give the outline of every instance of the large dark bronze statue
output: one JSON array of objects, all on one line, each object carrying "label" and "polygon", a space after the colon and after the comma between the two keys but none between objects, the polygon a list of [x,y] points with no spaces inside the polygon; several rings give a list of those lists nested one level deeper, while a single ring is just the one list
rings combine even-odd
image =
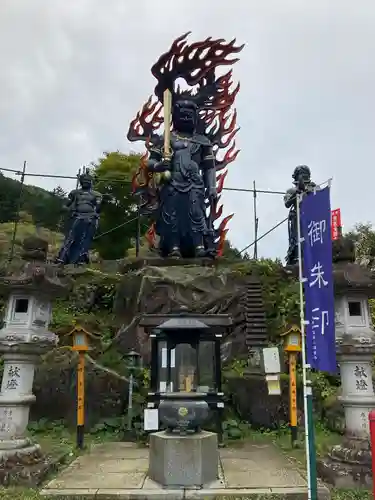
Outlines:
[{"label": "large dark bronze statue", "polygon": [[93,190],[93,179],[87,170],[79,177],[80,189],[73,190],[69,194],[67,203],[65,209],[69,211],[70,216],[69,227],[64,242],[57,258],[57,262],[61,264],[81,264],[89,262],[89,251],[98,226],[101,203],[102,199],[101,194]]},{"label": "large dark bronze statue", "polygon": [[284,197],[284,201],[285,207],[289,209],[288,226],[289,246],[286,261],[287,265],[295,265],[298,261],[298,238],[297,234],[298,230],[297,225],[297,213],[296,209],[297,205],[297,193],[312,193],[317,187],[315,183],[311,181],[311,173],[309,167],[305,165],[295,167],[293,174],[293,182],[294,186],[292,188],[288,189]]},{"label": "large dark bronze statue", "polygon": [[[227,231],[225,227],[231,216],[224,218],[217,229],[214,223],[221,217],[223,208],[218,203],[227,172],[226,167],[238,154],[234,138],[238,130],[236,126],[236,112],[231,110],[240,85],[232,89],[231,71],[221,76],[215,74],[217,67],[235,63],[239,59],[227,57],[241,51],[244,46],[235,46],[235,40],[226,43],[223,39],[209,39],[188,45],[185,34],[174,41],[169,51],[162,55],[152,68],[152,73],[158,81],[154,91],[156,99],[151,96],[130,125],[127,136],[130,141],[142,140],[146,142],[147,151],[133,180],[134,191],[141,196],[141,212],[152,216],[153,223],[148,233],[149,242],[155,247],[156,235],[159,239],[158,250],[163,257],[215,257],[220,252]],[[183,90],[175,84],[177,79],[183,79],[189,87],[195,86],[196,90]],[[159,135],[155,132],[164,122],[164,135]],[[226,150],[221,160],[217,158],[219,150]]]}]

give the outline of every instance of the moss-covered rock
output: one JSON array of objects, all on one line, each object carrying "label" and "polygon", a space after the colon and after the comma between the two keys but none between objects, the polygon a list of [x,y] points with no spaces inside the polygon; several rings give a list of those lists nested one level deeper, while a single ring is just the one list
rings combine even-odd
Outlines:
[{"label": "moss-covered rock", "polygon": [[295,279],[286,274],[280,262],[268,260],[231,262],[219,260],[216,266],[184,264],[176,265],[176,261],[165,260],[157,265],[150,265],[150,261],[140,269],[128,267],[126,272],[119,285],[116,293],[114,310],[117,317],[122,318],[123,324],[115,339],[116,344],[120,350],[125,351],[135,342],[140,350],[144,341],[143,334],[137,327],[137,321],[142,313],[164,313],[177,308],[182,305],[197,313],[227,313],[232,315],[234,324],[230,337],[231,342],[239,344],[232,354],[233,356],[240,355],[240,345],[247,352],[245,345],[245,321],[244,308],[241,299],[250,280],[256,277],[261,282],[262,288],[263,304],[266,315],[267,328],[269,340],[276,340],[288,323],[297,320],[299,314],[298,307],[298,286]]}]

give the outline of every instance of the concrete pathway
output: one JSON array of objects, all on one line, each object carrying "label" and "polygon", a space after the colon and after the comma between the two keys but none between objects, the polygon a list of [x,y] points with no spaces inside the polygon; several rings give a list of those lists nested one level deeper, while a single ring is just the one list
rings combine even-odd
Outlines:
[{"label": "concrete pathway", "polygon": [[[220,463],[217,482],[204,489],[174,490],[163,489],[147,477],[148,461],[148,448],[140,448],[130,443],[106,443],[94,446],[89,453],[78,458],[46,486],[40,495],[53,499],[88,499],[108,500],[115,499],[170,499],[177,500],[181,499],[254,498],[267,498],[268,494],[275,498],[307,499],[306,480],[293,463],[271,444],[246,444],[241,449],[225,448],[220,450]],[[328,488],[320,486],[318,500],[330,498]]]}]

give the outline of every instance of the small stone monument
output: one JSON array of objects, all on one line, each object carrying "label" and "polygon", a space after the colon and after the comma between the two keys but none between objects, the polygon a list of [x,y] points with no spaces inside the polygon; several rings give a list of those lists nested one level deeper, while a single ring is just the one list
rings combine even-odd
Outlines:
[{"label": "small stone monument", "polygon": [[368,415],[375,406],[375,397],[372,378],[372,363],[375,352],[375,332],[372,325],[368,299],[375,297],[375,276],[367,269],[354,262],[354,245],[349,241],[342,238],[339,244],[343,247],[336,253],[334,269],[337,358],[340,366],[341,382],[341,394],[339,398],[344,409],[345,417],[345,436],[342,445],[334,446],[326,458],[318,462],[319,473],[322,477],[338,487],[351,487],[361,485],[372,485],[371,456]]},{"label": "small stone monument", "polygon": [[26,429],[28,424],[30,406],[35,400],[32,390],[35,367],[41,355],[57,345],[58,337],[47,329],[51,319],[51,302],[53,298],[67,291],[69,287],[61,281],[57,273],[59,267],[45,263],[49,244],[38,236],[26,238],[23,245],[23,258],[26,262],[20,272],[0,278],[0,287],[3,294],[8,296],[4,318],[3,326],[0,331],[0,349],[4,362],[4,368],[0,396],[0,460],[2,464],[10,458],[19,463],[24,457],[28,463],[27,456],[38,454],[40,449],[38,445],[32,444],[26,436]]}]

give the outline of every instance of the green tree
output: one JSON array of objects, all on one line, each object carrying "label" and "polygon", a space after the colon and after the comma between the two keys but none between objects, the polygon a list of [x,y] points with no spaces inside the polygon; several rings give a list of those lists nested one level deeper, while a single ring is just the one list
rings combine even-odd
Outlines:
[{"label": "green tree", "polygon": [[28,186],[29,190],[25,192],[25,198],[22,205],[32,216],[35,224],[55,231],[57,230],[64,232],[64,223],[66,218],[63,210],[63,206],[67,200],[67,193],[59,186],[50,192],[38,190],[31,191],[32,186]]},{"label": "green tree", "polygon": [[17,213],[18,202],[20,193],[20,182],[5,176],[0,172],[0,223],[7,222],[15,220]]},{"label": "green tree", "polygon": [[62,216],[62,207],[66,198],[66,194],[60,186],[50,192],[36,186],[24,184],[21,194],[21,185],[20,181],[7,177],[0,173],[0,223],[10,222],[15,220],[17,216],[17,210],[20,209],[20,212],[27,212],[32,218],[34,224],[56,231]]},{"label": "green tree", "polygon": [[375,266],[375,232],[372,227],[371,223],[359,223],[355,225],[354,229],[346,234],[345,236],[355,242],[355,247],[356,261],[361,264],[369,267],[374,270]]},{"label": "green tree", "polygon": [[[95,189],[104,195],[99,228],[93,245],[103,259],[117,259],[125,257],[129,248],[134,247],[137,229],[137,208],[136,199],[132,192],[131,179],[139,164],[141,155],[135,154],[125,154],[118,151],[114,152],[106,152],[96,163],[92,163],[93,171],[95,175]],[[141,236],[145,231],[144,221],[141,221]]]},{"label": "green tree", "polygon": [[241,254],[239,250],[231,244],[230,240],[226,239],[224,242],[223,249],[223,257],[229,260],[248,260],[249,258],[248,254],[246,252]]}]

